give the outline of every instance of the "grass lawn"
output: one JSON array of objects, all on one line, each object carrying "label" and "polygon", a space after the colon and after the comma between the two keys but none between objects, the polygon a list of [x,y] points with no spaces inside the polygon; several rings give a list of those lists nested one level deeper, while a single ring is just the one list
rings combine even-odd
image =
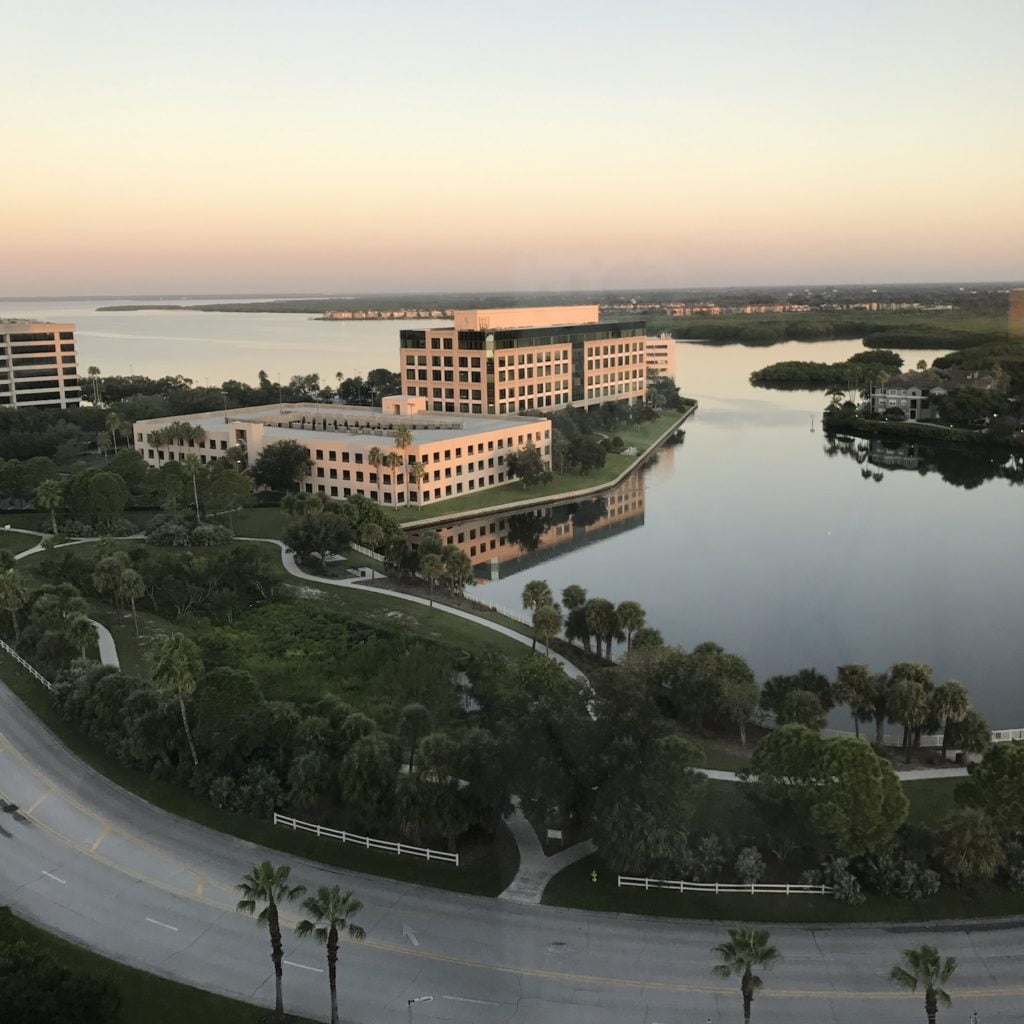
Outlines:
[{"label": "grass lawn", "polygon": [[0,548],[10,551],[14,555],[31,548],[37,545],[41,538],[31,535],[6,531],[0,529]]},{"label": "grass lawn", "polygon": [[[236,536],[255,537],[280,539],[288,517],[280,507],[252,507],[236,511],[231,518],[233,524],[232,528]],[[227,517],[222,517],[227,525]]]},{"label": "grass lawn", "polygon": [[[395,509],[394,513],[401,523],[410,523],[510,503],[544,499],[564,493],[598,486],[612,480],[638,460],[636,456],[609,454],[603,468],[587,474],[556,474],[546,483],[527,488],[517,481],[430,504],[423,508],[407,507]],[[622,438],[626,445],[637,447],[641,453],[684,414],[674,411],[667,411],[651,422],[615,428],[614,434]]]},{"label": "grass lawn", "polygon": [[5,938],[21,939],[43,949],[66,967],[112,981],[122,995],[122,1007],[117,1019],[121,1024],[257,1024],[266,1018],[266,1009],[200,990],[184,984],[168,980],[104,957],[37,927],[0,907],[0,920]]},{"label": "grass lawn", "polygon": [[955,807],[954,794],[956,787],[964,781],[961,777],[947,779],[927,779],[905,782],[903,788],[910,802],[909,824],[931,827],[937,827]]}]

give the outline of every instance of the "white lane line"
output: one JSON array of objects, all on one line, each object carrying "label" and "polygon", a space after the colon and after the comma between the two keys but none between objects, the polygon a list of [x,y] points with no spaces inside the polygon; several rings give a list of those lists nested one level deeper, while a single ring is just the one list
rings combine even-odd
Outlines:
[{"label": "white lane line", "polygon": [[67,884],[65,880],[43,869],[42,874],[57,882],[61,884]]},{"label": "white lane line", "polygon": [[180,930],[176,927],[146,916],[145,920],[150,923],[175,932]]},{"label": "white lane line", "polygon": [[309,966],[286,960],[281,961],[286,965],[318,973],[324,973],[323,969]]},{"label": "white lane line", "polygon": [[475,999],[466,997],[462,997],[447,995],[443,995],[442,999],[482,1005],[499,1005],[497,1002],[486,1000]]}]

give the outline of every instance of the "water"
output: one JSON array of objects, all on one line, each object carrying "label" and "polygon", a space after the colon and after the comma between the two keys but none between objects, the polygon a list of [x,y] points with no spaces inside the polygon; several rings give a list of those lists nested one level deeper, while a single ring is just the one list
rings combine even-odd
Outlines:
[{"label": "water", "polygon": [[[217,313],[182,310],[96,312],[96,306],[140,302],[132,298],[98,300],[52,300],[0,301],[0,317],[14,317],[75,323],[80,369],[95,365],[110,375],[136,373],[154,377],[179,374],[192,378],[196,384],[216,386],[230,378],[255,384],[258,372],[264,368],[273,380],[316,371],[326,384],[334,384],[336,372],[364,376],[377,367],[399,370],[398,333],[403,326],[420,328],[444,321],[320,321],[306,314],[262,313]],[[214,301],[208,297],[201,299],[170,299],[183,304]],[[225,296],[221,301],[244,301]]]},{"label": "water", "polygon": [[[961,464],[949,477],[978,486],[952,486],[938,473],[919,474],[913,453],[886,458],[881,453],[826,453],[820,422],[821,394],[753,389],[748,373],[770,362],[788,359],[841,360],[862,348],[857,342],[791,343],[764,348],[679,346],[677,375],[684,393],[699,398],[701,410],[687,423],[685,443],[662,450],[656,463],[604,500],[548,513],[539,525],[525,516],[503,526],[477,521],[457,527],[482,579],[476,597],[517,609],[525,581],[545,577],[556,591],[573,582],[615,601],[638,599],[667,640],[688,647],[712,639],[746,658],[760,678],[814,664],[830,674],[838,664],[859,660],[880,669],[899,659],[931,663],[938,679],[957,677],[969,686],[976,706],[997,726],[1024,726],[1024,632],[1021,628],[1024,489],[1000,478],[979,482]],[[295,314],[224,314],[171,311],[95,313],[95,306],[120,300],[3,303],[0,314],[76,321],[82,366],[97,365],[106,373],[185,374],[199,383],[254,379],[261,367],[275,377],[315,371],[327,380],[380,366],[397,369],[399,322],[319,322]],[[908,366],[940,352],[903,352]],[[967,459],[985,477],[992,467]]]}]

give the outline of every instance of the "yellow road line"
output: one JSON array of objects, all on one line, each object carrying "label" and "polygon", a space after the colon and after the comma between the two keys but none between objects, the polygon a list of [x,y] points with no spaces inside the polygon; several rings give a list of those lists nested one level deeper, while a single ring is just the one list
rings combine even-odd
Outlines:
[{"label": "yellow road line", "polygon": [[[734,987],[664,982],[582,974],[493,963],[366,939],[356,945],[386,954],[460,966],[477,970],[564,982],[575,985],[585,984],[634,989],[648,989],[665,992],[734,995]],[[234,912],[234,905],[215,901],[204,895],[205,881],[231,893],[233,886],[207,879],[197,870],[118,829],[111,828],[138,845],[147,847],[163,860],[180,867],[196,877],[196,885],[190,890],[182,889],[111,860],[95,850],[65,836],[46,824],[31,818],[35,825],[65,845],[118,872],[180,898],[222,911]],[[869,991],[777,989],[767,988],[759,993],[761,998],[782,998],[812,1000],[902,1000],[919,998],[918,994],[897,990]],[[1024,985],[986,989],[957,990],[958,997],[979,999],[1024,996]],[[292,929],[298,924],[299,916],[282,910],[280,917],[282,924]],[[14,751],[24,764],[29,764],[20,753]],[[343,941],[356,943],[345,936]]]},{"label": "yellow road line", "polygon": [[31,805],[24,813],[31,814],[38,809],[38,808],[47,798],[50,794],[49,790],[42,793]]}]

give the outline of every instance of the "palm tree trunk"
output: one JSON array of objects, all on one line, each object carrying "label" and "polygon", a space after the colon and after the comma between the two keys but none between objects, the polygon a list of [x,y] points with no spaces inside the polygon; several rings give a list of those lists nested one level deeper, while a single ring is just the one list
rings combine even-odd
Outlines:
[{"label": "palm tree trunk", "polygon": [[885,714],[875,716],[875,731],[876,732],[875,743],[876,747],[880,749],[884,747],[885,741],[884,731],[885,719]]},{"label": "palm tree trunk", "polygon": [[941,761],[944,765],[946,761],[950,729],[950,718],[946,717],[944,724],[941,748]]},{"label": "palm tree trunk", "polygon": [[135,600],[133,596],[130,600],[133,619],[137,638],[140,636]]},{"label": "palm tree trunk", "polygon": [[191,754],[195,765],[198,766],[198,758],[190,729],[188,723],[183,695],[179,689],[178,693],[180,713]]},{"label": "palm tree trunk", "polygon": [[271,902],[268,907],[268,926],[270,934],[272,949],[272,959],[275,976],[275,1016],[280,1019],[284,1017],[283,1000],[283,947],[276,904]]},{"label": "palm tree trunk", "polygon": [[739,730],[741,742],[741,746],[746,747],[746,723],[742,719],[739,723]]},{"label": "palm tree trunk", "polygon": [[859,720],[857,716],[853,715],[852,717],[855,728],[855,737],[860,739],[859,726]]},{"label": "palm tree trunk", "polygon": [[337,975],[338,941],[336,930],[332,927],[328,935],[327,954],[331,1012],[331,1024],[338,1024],[338,1007],[336,979]]},{"label": "palm tree trunk", "polygon": [[196,474],[194,471],[192,477],[194,495],[194,499],[197,517],[197,520],[201,518],[199,503],[198,498]]},{"label": "palm tree trunk", "polygon": [[51,525],[52,533],[55,537],[57,533],[57,526],[55,512],[55,508],[51,508],[50,512],[51,516]]}]

